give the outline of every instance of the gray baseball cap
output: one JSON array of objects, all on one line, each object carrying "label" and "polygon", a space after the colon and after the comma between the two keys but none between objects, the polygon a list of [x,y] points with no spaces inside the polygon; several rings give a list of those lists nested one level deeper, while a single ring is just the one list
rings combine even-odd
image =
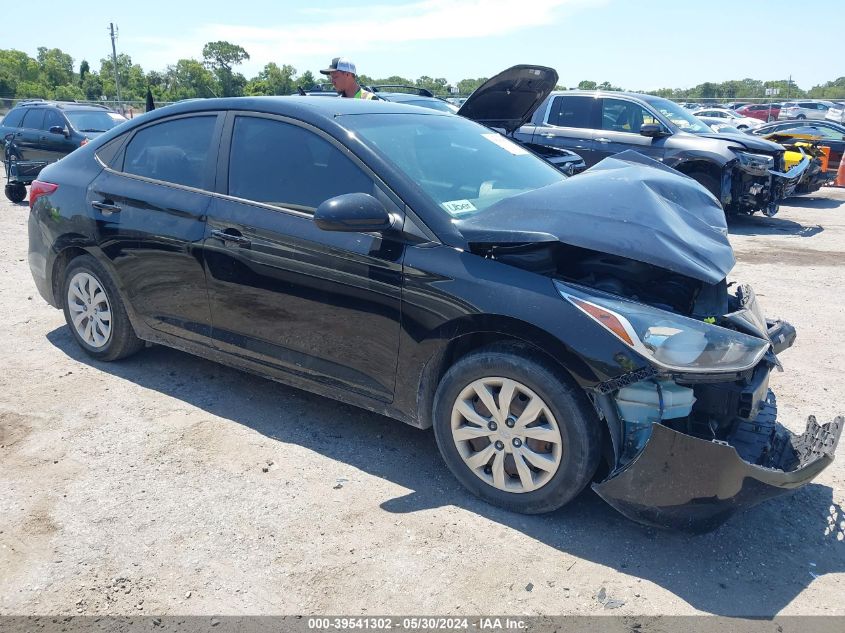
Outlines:
[{"label": "gray baseball cap", "polygon": [[330,66],[326,69],[320,70],[320,74],[329,75],[335,71],[342,71],[351,73],[357,75],[356,65],[344,57],[337,57],[332,59]]}]

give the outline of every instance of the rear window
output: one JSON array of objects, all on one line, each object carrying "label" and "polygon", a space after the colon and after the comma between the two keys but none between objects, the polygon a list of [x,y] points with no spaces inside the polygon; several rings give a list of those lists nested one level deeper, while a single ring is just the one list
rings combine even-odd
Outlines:
[{"label": "rear window", "polygon": [[587,128],[592,127],[591,122],[591,114],[595,99],[591,97],[573,96],[559,96],[554,98],[548,120],[548,124],[564,127]]},{"label": "rear window", "polygon": [[21,123],[26,110],[25,108],[15,108],[9,112],[3,120],[3,125],[9,127],[21,127]]}]

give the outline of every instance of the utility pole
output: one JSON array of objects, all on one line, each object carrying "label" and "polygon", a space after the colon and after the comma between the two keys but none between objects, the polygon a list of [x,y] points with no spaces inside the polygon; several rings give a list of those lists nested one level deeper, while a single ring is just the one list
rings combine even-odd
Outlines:
[{"label": "utility pole", "polygon": [[110,23],[109,27],[112,49],[112,56],[117,98],[118,104],[121,102],[119,80],[116,51],[115,40],[117,36],[115,27],[113,23]]}]

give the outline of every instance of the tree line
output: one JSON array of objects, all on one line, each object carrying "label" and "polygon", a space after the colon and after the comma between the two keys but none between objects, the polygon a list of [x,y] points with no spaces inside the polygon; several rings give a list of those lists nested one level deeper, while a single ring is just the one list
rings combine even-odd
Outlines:
[{"label": "tree line", "polygon": [[[235,69],[251,57],[243,47],[224,41],[208,42],[202,49],[202,60],[181,59],[163,71],[145,70],[124,53],[117,56],[117,75],[119,79],[120,96],[123,101],[143,101],[149,88],[156,102],[169,102],[191,98],[293,94],[299,87],[310,90],[326,79],[307,70],[301,74],[292,65],[270,62],[255,76],[249,79]],[[116,100],[115,66],[110,56],[99,60],[99,69],[93,69],[87,60],[82,60],[77,69],[72,56],[57,48],[39,47],[35,58],[15,49],[0,49],[0,99],[38,98],[85,101]],[[804,90],[789,80],[764,81],[748,79],[718,83],[706,82],[690,89],[666,88],[646,92],[680,101],[719,99],[764,99],[768,88],[777,88],[780,92],[772,99],[807,98],[845,99],[845,76],[832,81]],[[449,96],[453,88],[445,78],[420,77],[412,79],[396,75],[384,78],[376,78],[363,74],[359,78],[364,85],[399,84],[428,89],[436,95]],[[455,84],[458,94],[468,95],[488,78],[465,78]],[[607,81],[600,83],[584,79],[576,87],[584,89],[623,90]]]}]

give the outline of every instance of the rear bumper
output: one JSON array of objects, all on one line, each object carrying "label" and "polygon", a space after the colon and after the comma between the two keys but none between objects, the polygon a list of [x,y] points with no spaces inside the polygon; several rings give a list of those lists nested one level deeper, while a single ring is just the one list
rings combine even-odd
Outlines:
[{"label": "rear bumper", "polygon": [[712,531],[737,512],[771,498],[788,493],[808,483],[832,462],[845,420],[840,416],[830,423],[820,426],[811,415],[804,434],[796,436],[775,421],[776,413],[774,399],[771,393],[756,419],[739,428],[728,443],[702,440],[654,423],[651,436],[638,456],[593,488],[603,499],[628,518],[644,524],[696,533]]}]

